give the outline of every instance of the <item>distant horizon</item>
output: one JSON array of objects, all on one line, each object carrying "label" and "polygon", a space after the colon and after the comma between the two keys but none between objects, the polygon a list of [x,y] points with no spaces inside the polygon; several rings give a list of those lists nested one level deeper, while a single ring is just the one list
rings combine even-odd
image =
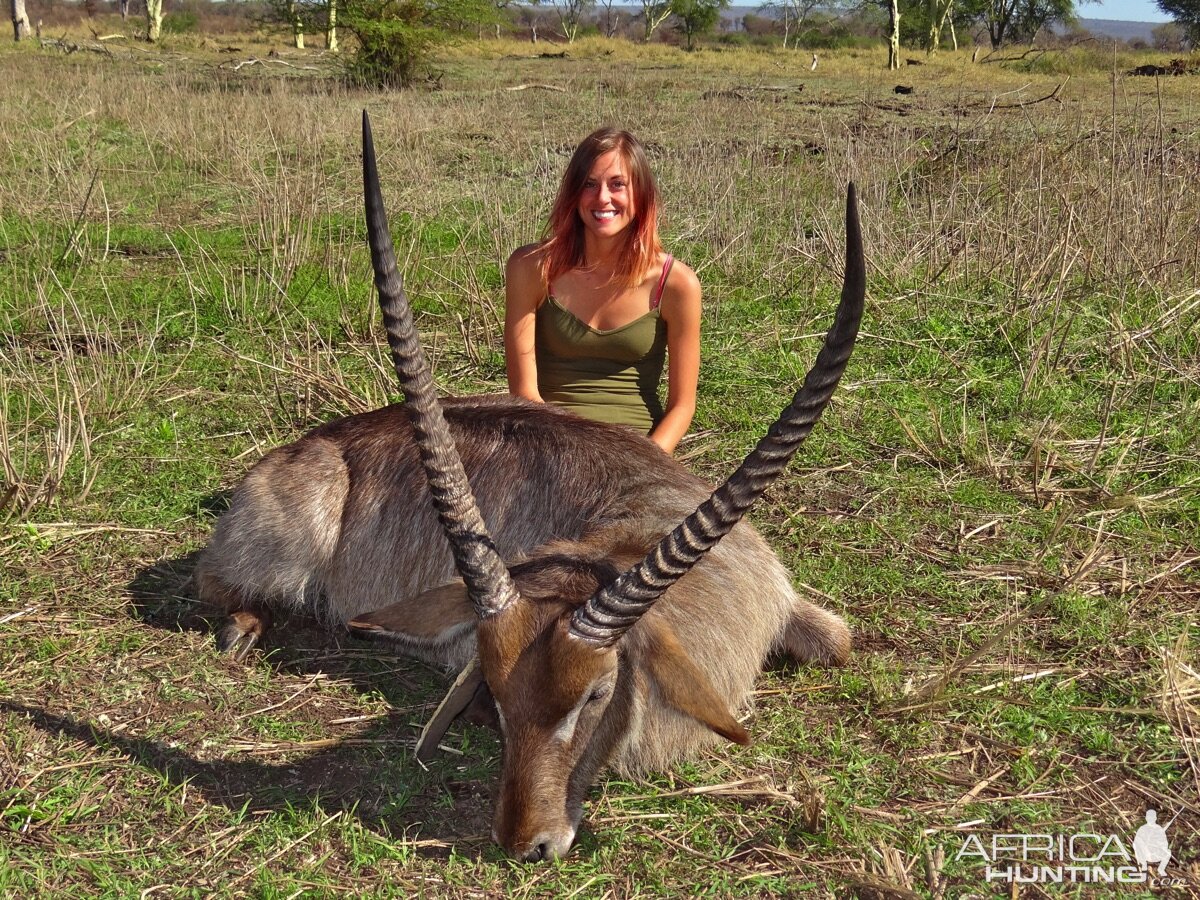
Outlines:
[{"label": "distant horizon", "polygon": [[[1077,0],[1077,13],[1081,18],[1102,19],[1114,21],[1160,24],[1171,21],[1171,17],[1160,10],[1154,0]],[[757,9],[763,3],[743,2],[730,2],[732,7]],[[635,0],[625,0],[623,5],[636,6]]]}]

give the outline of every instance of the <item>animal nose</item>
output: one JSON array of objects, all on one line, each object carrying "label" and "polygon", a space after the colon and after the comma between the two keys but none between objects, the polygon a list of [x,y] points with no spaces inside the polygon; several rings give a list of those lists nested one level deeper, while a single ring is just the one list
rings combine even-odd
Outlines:
[{"label": "animal nose", "polygon": [[522,861],[527,863],[536,862],[548,858],[549,850],[547,843],[543,842],[530,847],[521,858]]},{"label": "animal nose", "polygon": [[523,862],[553,861],[566,856],[570,849],[574,839],[574,830],[558,831],[553,829],[539,833],[532,837],[529,843],[523,851],[517,850],[513,854]]}]

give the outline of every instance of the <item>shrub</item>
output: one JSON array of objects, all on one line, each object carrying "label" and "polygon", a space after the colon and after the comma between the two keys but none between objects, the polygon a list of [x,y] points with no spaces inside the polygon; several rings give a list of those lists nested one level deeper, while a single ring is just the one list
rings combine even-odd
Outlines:
[{"label": "shrub", "polygon": [[496,17],[496,7],[488,0],[346,0],[341,24],[357,38],[358,47],[346,63],[347,77],[355,85],[373,87],[400,87],[410,84],[426,72],[433,48],[471,25],[490,24]]},{"label": "shrub", "polygon": [[162,32],[169,34],[188,34],[196,32],[199,26],[199,17],[196,11],[189,9],[183,9],[167,14],[164,18],[162,25]]},{"label": "shrub", "polygon": [[352,83],[363,86],[382,87],[404,86],[412,82],[427,63],[430,51],[439,37],[424,22],[425,6],[418,0],[351,0],[346,5],[342,23],[357,38],[358,47],[347,62],[347,76]]}]

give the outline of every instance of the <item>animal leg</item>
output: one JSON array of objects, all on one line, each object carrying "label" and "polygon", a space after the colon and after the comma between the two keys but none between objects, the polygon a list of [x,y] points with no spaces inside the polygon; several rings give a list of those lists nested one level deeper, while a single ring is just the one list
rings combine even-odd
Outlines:
[{"label": "animal leg", "polygon": [[270,610],[263,605],[249,601],[241,590],[228,585],[202,568],[195,575],[199,600],[227,612],[228,616],[225,623],[217,632],[215,638],[218,651],[228,655],[241,662],[259,642],[274,620]]},{"label": "animal leg", "polygon": [[778,650],[800,662],[813,662],[825,665],[841,666],[848,661],[851,648],[851,637],[849,629],[840,617],[805,601],[799,600],[779,640]]}]

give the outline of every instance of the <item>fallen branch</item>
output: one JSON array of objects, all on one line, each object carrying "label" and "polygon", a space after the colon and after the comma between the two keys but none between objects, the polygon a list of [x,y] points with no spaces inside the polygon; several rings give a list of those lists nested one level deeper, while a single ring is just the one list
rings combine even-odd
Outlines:
[{"label": "fallen branch", "polygon": [[507,91],[513,92],[531,89],[538,89],[565,93],[566,89],[560,86],[538,83],[524,83],[519,85],[511,86],[504,89]]},{"label": "fallen branch", "polygon": [[112,57],[112,51],[103,44],[78,43],[64,39],[50,39],[41,39],[40,46],[44,49],[51,48],[60,50],[68,55],[78,51],[85,51],[103,54]]},{"label": "fallen branch", "polygon": [[751,99],[754,93],[763,93],[777,98],[790,92],[801,93],[804,89],[805,84],[801,83],[793,87],[776,85],[750,86],[739,86],[729,89],[717,89],[706,91],[702,94],[702,99],[709,100],[714,98],[744,100]]},{"label": "fallen branch", "polygon": [[1019,92],[1030,86],[1029,83],[1015,90],[996,95],[989,101],[979,101],[972,103],[963,104],[963,108],[980,108],[987,106],[989,112],[1000,110],[1019,109],[1051,100],[1061,103],[1058,96],[1061,91],[1070,80],[1070,75],[1063,82],[1056,86],[1054,90],[1045,96],[1030,100],[1002,104],[997,102],[999,97]]},{"label": "fallen branch", "polygon": [[235,72],[246,66],[275,64],[299,70],[318,71],[322,71],[320,67],[314,66],[306,66],[296,65],[280,59],[261,59],[256,57],[252,57],[248,59],[231,63],[220,63],[217,68],[228,68]]},{"label": "fallen branch", "polygon": [[1057,96],[1062,89],[1070,80],[1070,76],[1066,76],[1068,77],[1061,83],[1050,93],[1042,97],[1032,100],[1008,104],[997,104],[994,100],[990,107],[989,111],[1001,109],[1018,109],[1033,105],[1050,100],[1054,100],[1061,103]]},{"label": "fallen branch", "polygon": [[979,60],[979,64],[1003,63],[1023,60],[1034,54],[1039,56],[1049,52],[1051,48],[1040,48],[1032,47],[1023,53],[1017,56],[1009,57],[997,57],[993,58],[991,52]]}]

